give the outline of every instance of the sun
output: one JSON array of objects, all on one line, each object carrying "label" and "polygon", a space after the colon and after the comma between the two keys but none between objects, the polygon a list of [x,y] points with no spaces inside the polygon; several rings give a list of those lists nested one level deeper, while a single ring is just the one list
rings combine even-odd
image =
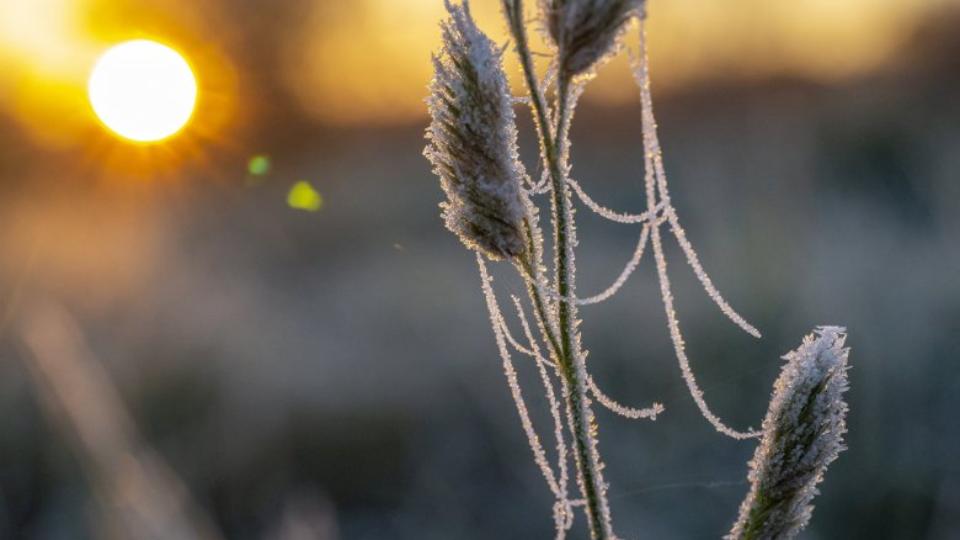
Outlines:
[{"label": "sun", "polygon": [[191,67],[181,54],[167,46],[150,40],[133,40],[113,46],[98,59],[91,73],[88,84],[88,95],[93,110],[104,125],[117,134],[127,139],[139,142],[153,142],[167,138],[181,130],[193,114],[197,96],[197,82]]}]

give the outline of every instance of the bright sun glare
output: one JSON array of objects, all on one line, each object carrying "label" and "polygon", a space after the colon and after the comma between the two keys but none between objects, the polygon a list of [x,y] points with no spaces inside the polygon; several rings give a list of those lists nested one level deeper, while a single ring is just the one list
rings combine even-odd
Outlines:
[{"label": "bright sun glare", "polygon": [[139,142],[157,141],[173,135],[183,127],[191,117],[196,102],[197,86],[193,72],[184,58],[176,51],[164,45],[149,40],[135,40],[116,45],[103,54],[96,63],[89,78],[88,91],[90,102],[98,118],[110,129],[121,136]]}]

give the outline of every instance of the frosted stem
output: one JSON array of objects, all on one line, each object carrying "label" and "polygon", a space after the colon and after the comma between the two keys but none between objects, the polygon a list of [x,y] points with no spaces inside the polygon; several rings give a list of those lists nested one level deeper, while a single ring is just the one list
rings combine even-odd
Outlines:
[{"label": "frosted stem", "polygon": [[[562,515],[558,513],[558,532],[569,528],[567,516],[569,503],[567,499],[568,495],[568,474],[567,465],[568,453],[563,428],[563,423],[559,401],[557,399],[553,383],[547,370],[548,365],[556,370],[556,365],[549,363],[543,356],[526,317],[520,301],[516,296],[512,296],[513,301],[526,338],[534,355],[547,398],[549,407],[554,423],[554,434],[558,459],[559,478],[558,482],[559,494],[557,502],[559,504],[558,509],[563,511]],[[561,515],[564,519],[560,521]]]},{"label": "frosted stem", "polygon": [[549,171],[545,170],[541,172],[541,177],[538,182],[532,185],[529,192],[532,195],[537,195],[542,194],[548,192],[550,188],[549,179]]},{"label": "frosted stem", "polygon": [[[614,537],[606,495],[606,485],[602,479],[601,466],[594,434],[594,419],[587,388],[585,358],[581,349],[576,304],[568,302],[557,302],[557,308],[564,362],[560,363],[566,386],[568,412],[576,446],[575,460],[578,465],[578,480],[587,503],[586,508],[592,536],[597,539],[605,539]],[[566,164],[563,157],[568,152],[563,138],[555,142],[555,152],[552,158],[552,186],[554,217],[556,288],[561,298],[575,297],[575,283],[574,248],[576,240],[570,196],[565,179]],[[570,108],[569,95],[570,81],[562,77],[558,84],[558,103],[557,133],[565,133]]]},{"label": "frosted stem", "polygon": [[522,345],[512,335],[507,324],[505,319],[502,319],[501,330],[507,342],[518,352],[536,359],[538,355],[533,350]]},{"label": "frosted stem", "polygon": [[535,319],[542,334],[546,339],[550,353],[557,357],[560,353],[560,347],[557,338],[559,331],[557,322],[553,314],[553,305],[551,301],[556,295],[551,292],[551,287],[544,276],[545,270],[542,263],[543,253],[543,244],[540,229],[536,225],[536,208],[528,202],[528,215],[525,223],[528,248],[528,254],[517,262],[518,272],[526,283],[529,295],[534,305]]},{"label": "frosted stem", "polygon": [[[571,203],[566,182],[566,173],[564,136],[570,115],[571,80],[566,75],[558,79],[556,130],[551,130],[546,103],[535,74],[523,20],[522,0],[513,0],[504,4],[510,29],[515,41],[526,83],[533,102],[535,121],[551,182],[555,262],[555,284],[560,297],[574,296],[573,248],[576,242],[573,228]],[[614,537],[595,439],[592,432],[593,418],[585,378],[585,365],[576,328],[577,321],[576,306],[568,302],[556,302],[555,306],[559,331],[559,348],[556,360],[561,371],[568,418],[574,442],[578,482],[584,498],[589,530],[593,539],[606,540]]]},{"label": "frosted stem", "polygon": [[477,253],[477,260],[482,282],[482,288],[494,331],[495,339],[503,364],[504,370],[510,390],[519,414],[522,426],[534,456],[534,460],[539,467],[550,489],[558,499],[564,498],[539,438],[532,423],[524,399],[503,331],[504,322],[492,286],[492,280],[489,275],[481,254]]}]

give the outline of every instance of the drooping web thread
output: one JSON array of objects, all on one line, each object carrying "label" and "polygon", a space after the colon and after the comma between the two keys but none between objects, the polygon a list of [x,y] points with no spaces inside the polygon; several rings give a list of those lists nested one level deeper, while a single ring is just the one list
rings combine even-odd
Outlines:
[{"label": "drooping web thread", "polygon": [[[753,438],[760,435],[757,431],[742,432],[727,426],[710,410],[690,366],[676,315],[660,230],[662,223],[667,222],[687,261],[710,298],[731,321],[750,335],[758,338],[762,335],[729,305],[702,266],[698,256],[680,223],[676,210],[671,203],[653,111],[649,80],[649,73],[644,24],[640,23],[640,54],[633,58],[633,73],[641,94],[646,193],[648,202],[647,212],[633,214],[610,209],[601,205],[588,195],[579,183],[567,176],[566,183],[588,209],[610,221],[625,224],[643,223],[637,245],[632,256],[614,282],[600,293],[589,297],[561,297],[556,290],[542,283],[536,283],[537,288],[552,300],[572,303],[576,305],[587,305],[600,303],[612,297],[619,291],[639,265],[648,242],[652,243],[663,302],[671,338],[684,380],[701,413],[719,432],[737,439]],[[628,417],[655,417],[656,404],[650,409],[632,409],[615,403],[597,389],[595,383],[588,377],[591,392],[601,404],[614,411],[629,411]],[[529,281],[531,276],[523,276]]]},{"label": "drooping web thread", "polygon": [[[656,126],[649,89],[649,73],[644,25],[642,20],[640,26],[640,57],[633,56],[633,75],[641,91],[641,99],[644,110],[643,114],[644,138],[649,139],[654,156],[653,163],[659,200],[645,212],[636,214],[611,209],[596,202],[577,181],[565,174],[565,182],[589,210],[610,221],[625,224],[643,223],[646,229],[659,213],[667,221],[684,254],[687,261],[710,298],[732,322],[749,334],[757,338],[761,337],[760,332],[733,309],[718,290],[700,262],[697,254],[680,223],[676,210],[671,204]],[[566,301],[584,305],[599,303],[613,296],[628,278],[639,262],[638,252],[641,256],[644,243],[643,232],[635,254],[612,285],[602,292],[587,298],[565,299]],[[528,193],[537,194],[549,191],[547,172],[545,169],[540,179]],[[575,85],[569,97],[571,112],[577,102],[583,86]],[[569,117],[566,125],[561,127],[560,140],[565,141],[570,122]],[[563,150],[565,164],[568,146],[564,145]],[[551,296],[558,298],[555,290]]]},{"label": "drooping web thread", "polygon": [[676,211],[671,202],[657,130],[656,120],[654,115],[650,87],[649,66],[644,21],[640,22],[640,54],[633,57],[633,76],[641,92],[642,122],[644,134],[645,162],[652,160],[660,202],[663,206],[663,211],[671,230],[681,247],[689,264],[709,296],[725,315],[739,327],[752,336],[760,338],[761,334],[755,327],[745,321],[729,304],[717,289],[709,276],[703,268],[695,251],[679,221]]},{"label": "drooping web thread", "polygon": [[[527,341],[529,346],[522,345],[511,333],[505,319],[501,318],[501,330],[507,342],[518,352],[529,356],[535,359],[541,374],[552,412],[558,410],[559,404],[555,402],[555,396],[546,371],[547,366],[556,370],[556,365],[545,358],[533,336],[529,324],[519,300],[516,296],[512,296],[513,301]],[[603,392],[596,383],[592,376],[588,372],[587,377],[587,384],[590,394],[594,396],[600,404],[612,412],[629,419],[647,419],[656,420],[657,415],[665,410],[663,405],[655,402],[649,407],[641,409],[621,404]],[[555,414],[555,421],[559,418]],[[561,466],[561,473],[565,472]],[[565,453],[558,450],[561,455]],[[560,432],[557,432],[558,440]]]},{"label": "drooping web thread", "polygon": [[635,408],[623,405],[607,395],[598,387],[591,375],[588,375],[587,381],[591,394],[607,409],[621,416],[631,419],[645,419],[656,420],[657,416],[665,410],[663,405],[659,403],[653,403],[652,406],[642,409]]},{"label": "drooping web thread", "polygon": [[[630,214],[610,209],[601,205],[596,202],[587,194],[579,183],[572,178],[568,178],[567,182],[584,204],[595,213],[611,221],[626,224],[642,223],[651,220],[655,214],[650,214],[648,211],[640,214]],[[660,207],[656,208],[659,212]]]},{"label": "drooping web thread", "polygon": [[[675,210],[670,201],[652,104],[644,22],[640,21],[640,53],[634,60],[633,73],[641,95],[643,138],[645,162],[645,186],[649,213],[656,207],[657,195],[664,206],[664,214],[687,259],[707,293],[727,317],[749,334],[760,338],[759,332],[740,317],[721,296],[702,267],[678,220]],[[729,427],[711,411],[695,378],[685,351],[685,346],[676,315],[659,224],[652,227],[651,238],[663,302],[671,338],[684,380],[699,410],[717,431],[736,439],[752,438],[761,435],[758,431],[742,432]]]},{"label": "drooping web thread", "polygon": [[[652,121],[652,149],[654,156],[653,166],[660,200],[645,212],[636,215],[611,209],[601,205],[588,195],[580,184],[571,178],[566,179],[568,184],[588,209],[609,221],[625,224],[643,223],[644,227],[635,257],[628,262],[623,271],[609,288],[595,296],[573,299],[577,304],[584,305],[599,303],[613,296],[637,267],[650,222],[656,221],[655,226],[659,227],[663,220],[667,221],[689,264],[710,298],[732,322],[749,334],[757,338],[761,337],[759,331],[731,307],[716,287],[700,262],[697,254],[680,223],[675,209],[671,203],[652,109],[648,89],[646,96],[641,98],[648,101],[649,121],[647,112],[643,113],[644,130]],[[646,55],[645,42],[642,42],[641,60],[635,60],[634,75],[639,86],[649,85],[649,73],[646,64]],[[653,220],[658,213],[663,213],[659,220]]]},{"label": "drooping web thread", "polygon": [[600,303],[614,296],[626,282],[637,267],[642,259],[649,236],[650,228],[648,225],[643,225],[639,240],[632,256],[614,282],[603,291],[593,296],[575,299],[575,302],[580,305],[587,305]]},{"label": "drooping web thread", "polygon": [[[592,296],[580,298],[572,297],[561,298],[557,290],[547,284],[540,282],[526,272],[521,271],[521,276],[530,284],[536,287],[539,292],[550,300],[561,300],[579,305],[589,305],[601,303],[614,296],[619,291],[639,265],[644,254],[649,237],[650,227],[646,222],[643,226],[634,252],[616,279],[604,290]],[[665,218],[661,217],[656,220],[657,224],[661,223]],[[643,216],[650,215],[644,212]]]},{"label": "drooping web thread", "polygon": [[[564,301],[573,302],[579,305],[590,305],[600,303],[614,296],[626,282],[638,266],[648,239],[650,223],[655,221],[657,227],[666,219],[688,262],[707,293],[726,316],[739,327],[752,336],[759,338],[761,335],[757,329],[742,318],[726,301],[700,263],[699,258],[680,223],[675,208],[671,206],[661,159],[657,159],[654,166],[659,169],[657,176],[661,200],[655,204],[653,209],[639,214],[625,213],[602,206],[589,196],[578,182],[571,178],[566,179],[568,184],[587,208],[607,220],[624,224],[644,223],[635,253],[612,284],[599,293],[592,296],[572,299],[568,297]],[[553,299],[559,299],[559,295],[554,291],[547,291]],[[663,215],[655,220],[659,212]]]}]

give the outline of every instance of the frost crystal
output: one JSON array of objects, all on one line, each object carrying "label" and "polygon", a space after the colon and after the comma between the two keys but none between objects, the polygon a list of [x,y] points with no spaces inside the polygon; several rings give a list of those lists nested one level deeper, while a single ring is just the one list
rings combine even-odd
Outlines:
[{"label": "frost crystal", "polygon": [[442,23],[443,45],[440,54],[433,59],[435,72],[427,102],[432,120],[427,132],[428,144],[424,153],[433,165],[448,199],[441,206],[446,226],[469,248],[478,250],[494,260],[512,258],[524,253],[523,219],[525,214],[520,182],[524,174],[517,155],[517,138],[511,96],[501,62],[501,52],[490,39],[477,28],[471,16],[468,2],[456,6],[448,1],[445,5],[451,17]]},{"label": "frost crystal", "polygon": [[810,502],[817,493],[816,485],[820,482],[827,467],[844,448],[842,437],[846,430],[845,423],[847,408],[842,396],[848,388],[847,371],[848,348],[844,348],[845,328],[824,326],[804,338],[799,348],[783,357],[787,361],[775,383],[769,410],[763,422],[763,438],[750,464],[751,490],[741,506],[739,518],[727,538],[732,540],[794,538],[809,521],[813,508]]},{"label": "frost crystal", "polygon": [[627,23],[633,16],[641,14],[644,4],[643,0],[541,0],[541,9],[546,30],[558,50],[559,62],[561,71],[570,76],[579,75],[590,71],[598,62],[616,51],[619,39]]}]

